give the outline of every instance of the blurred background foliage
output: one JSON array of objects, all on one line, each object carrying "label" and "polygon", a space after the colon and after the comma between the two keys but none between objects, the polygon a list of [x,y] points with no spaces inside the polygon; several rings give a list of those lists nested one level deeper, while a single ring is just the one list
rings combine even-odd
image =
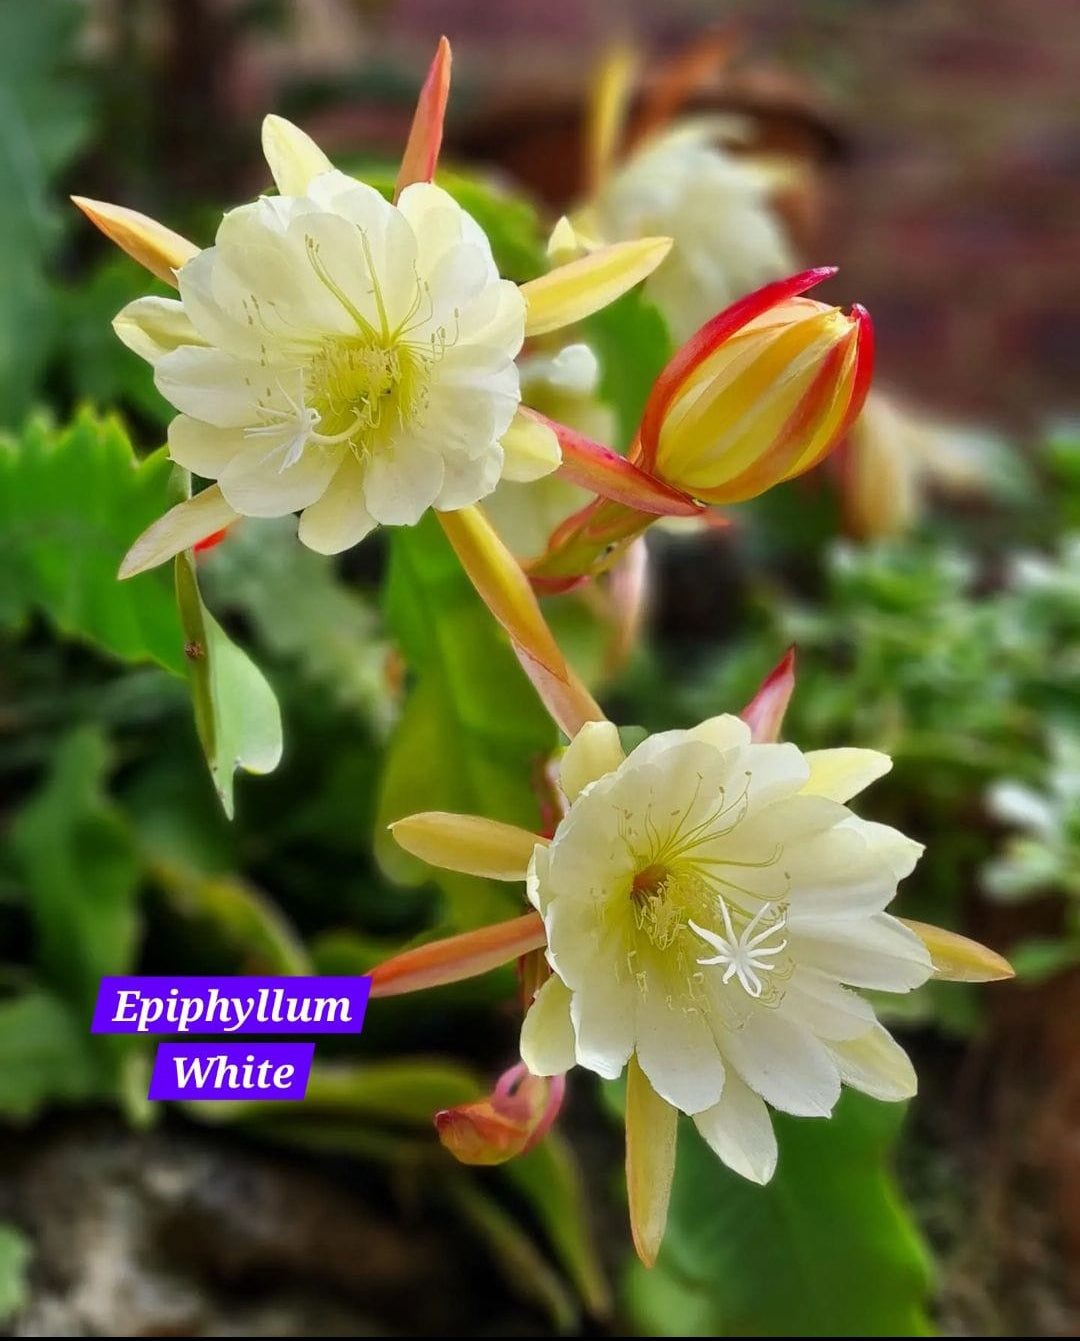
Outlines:
[{"label": "blurred background foliage", "polygon": [[[371,1008],[362,1039],[323,1039],[303,1105],[193,1104],[167,1111],[144,1100],[152,1047],[142,1038],[90,1038],[87,1021],[103,973],[361,973],[397,947],[515,914],[519,888],[427,870],[385,841],[385,823],[410,810],[460,809],[534,827],[546,822],[543,762],[558,740],[509,650],[432,523],[379,536],[335,563],[298,546],[292,523],[245,521],[182,577],[180,609],[166,569],[118,585],[113,574],[129,542],[183,487],[160,450],[169,409],[108,325],[117,309],[150,287],[135,265],[108,252],[63,201],[69,188],[135,205],[204,240],[219,209],[260,190],[255,105],[325,124],[377,185],[406,122],[418,71],[400,53],[430,47],[425,5],[342,4],[368,42],[364,60],[319,66],[312,53],[329,10],[276,3],[41,0],[0,6],[0,779],[0,1113],[8,1146],[0,1159],[0,1312],[25,1334],[153,1334],[175,1323],[177,1273],[188,1291],[179,1334],[218,1335],[225,1293],[272,1302],[243,1318],[256,1334],[338,1334],[442,1334],[787,1335],[1072,1334],[1078,1304],[1065,1283],[1080,1254],[1080,1175],[1068,1151],[1077,1129],[1075,1010],[1080,1001],[1080,437],[1041,405],[985,458],[978,498],[929,498],[900,536],[844,539],[836,470],[825,469],[738,511],[725,531],[650,536],[652,611],[646,634],[598,688],[616,720],[657,730],[740,708],[789,644],[797,646],[798,686],[784,730],[805,749],[848,743],[887,750],[896,764],[862,809],[924,841],[928,853],[902,892],[901,912],[971,932],[1013,956],[1021,981],[990,999],[979,988],[927,988],[887,1007],[925,1077],[914,1115],[849,1093],[830,1124],[782,1119],[779,1175],[764,1190],[739,1181],[684,1132],[667,1243],[653,1273],[632,1264],[623,1204],[618,1091],[577,1074],[560,1128],[526,1157],[496,1169],[463,1169],[436,1144],[432,1112],[480,1096],[514,1057],[518,1010],[511,971]],[[112,1296],[57,1233],[82,1185],[56,1176],[68,1147],[106,1168],[128,1141],[137,1169],[171,1169],[219,1149],[254,1181],[306,1179],[309,1221],[331,1218],[369,1274],[312,1248],[319,1236],[287,1229],[288,1196],[240,1266],[207,1267],[192,1245],[210,1231],[195,1193],[163,1219],[161,1179],[136,1196],[135,1238],[117,1232],[98,1188],[81,1215],[115,1258],[108,1281],[144,1273],[141,1305]],[[466,43],[458,162],[441,180],[487,228],[504,275],[522,280],[542,271],[552,192],[540,181],[524,193],[493,177],[464,161],[490,130]],[[671,342],[659,312],[633,294],[586,326],[623,446]],[[583,669],[606,663],[590,613],[570,598],[548,603],[552,621]],[[311,1311],[303,1282],[330,1289],[338,1315]],[[839,31],[855,3],[823,6]],[[212,1222],[232,1225],[225,1203],[210,1201]],[[275,1272],[301,1292],[283,1301]],[[194,631],[208,656],[185,656]],[[699,13],[682,6],[682,39]]]}]

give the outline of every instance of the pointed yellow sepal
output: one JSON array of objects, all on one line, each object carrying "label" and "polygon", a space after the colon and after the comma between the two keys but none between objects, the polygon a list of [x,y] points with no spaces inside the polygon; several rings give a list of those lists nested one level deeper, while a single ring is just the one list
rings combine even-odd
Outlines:
[{"label": "pointed yellow sepal", "polygon": [[898,919],[921,939],[929,952],[934,970],[934,977],[945,980],[977,983],[1003,980],[1016,976],[1012,966],[1000,955],[976,941],[936,926],[902,918]]},{"label": "pointed yellow sepal", "polygon": [[386,997],[453,983],[473,977],[510,962],[546,944],[546,932],[539,914],[532,912],[521,917],[420,946],[393,957],[371,971],[371,997]]},{"label": "pointed yellow sepal", "polygon": [[605,307],[651,274],[667,256],[673,241],[666,237],[649,237],[618,243],[593,251],[521,286],[520,290],[527,303],[525,336],[537,336],[575,323]]},{"label": "pointed yellow sepal", "polygon": [[239,516],[224,499],[219,486],[215,484],[176,505],[150,526],[134,543],[122,562],[118,575],[120,579],[126,579],[155,567],[233,523]]},{"label": "pointed yellow sepal", "polygon": [[626,1174],[632,1235],[639,1258],[648,1268],[655,1264],[666,1225],[676,1154],[678,1111],[657,1094],[642,1071],[635,1055],[631,1056],[627,1071],[626,1104]]},{"label": "pointed yellow sepal", "polygon": [[481,817],[440,812],[425,812],[403,818],[389,825],[396,842],[409,853],[436,867],[503,881],[524,881],[535,846],[549,841],[522,828]]},{"label": "pointed yellow sepal", "polygon": [[99,230],[131,257],[167,284],[177,288],[176,272],[201,250],[193,243],[149,217],[129,208],[72,195],[72,200]]}]

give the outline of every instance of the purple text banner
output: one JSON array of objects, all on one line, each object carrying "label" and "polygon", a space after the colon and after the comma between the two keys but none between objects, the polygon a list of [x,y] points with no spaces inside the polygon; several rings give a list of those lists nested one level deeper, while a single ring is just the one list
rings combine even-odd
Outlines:
[{"label": "purple text banner", "polygon": [[237,1041],[201,1043],[186,1042],[164,1042],[158,1045],[148,1096],[149,1100],[302,1100],[305,1095],[315,1047],[314,1043],[242,1043]]},{"label": "purple text banner", "polygon": [[371,982],[366,976],[110,976],[102,978],[92,1025],[92,1033],[204,1034],[209,1035],[359,1033],[362,1028]]}]

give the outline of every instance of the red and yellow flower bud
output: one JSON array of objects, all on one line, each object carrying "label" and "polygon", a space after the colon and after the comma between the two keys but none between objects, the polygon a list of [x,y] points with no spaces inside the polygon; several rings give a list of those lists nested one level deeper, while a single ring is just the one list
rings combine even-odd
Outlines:
[{"label": "red and yellow flower bud", "polygon": [[641,424],[638,465],[664,482],[703,502],[727,504],[747,500],[817,464],[842,437],[862,407],[869,384],[872,362],[872,335],[868,314],[858,305],[848,313],[800,295],[832,271],[811,271],[761,290],[712,319],[675,357],[657,381]]}]

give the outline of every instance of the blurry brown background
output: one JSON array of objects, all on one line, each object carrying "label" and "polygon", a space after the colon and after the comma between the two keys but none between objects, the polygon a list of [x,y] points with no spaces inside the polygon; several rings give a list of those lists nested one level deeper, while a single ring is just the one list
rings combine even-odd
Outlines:
[{"label": "blurry brown background", "polygon": [[207,160],[207,128],[224,122],[251,154],[249,189],[261,184],[252,131],[262,113],[273,106],[311,127],[336,153],[399,148],[417,80],[441,31],[455,44],[455,85],[448,130],[450,150],[480,152],[523,175],[556,206],[574,193],[582,94],[598,55],[615,34],[631,34],[658,60],[698,33],[729,24],[739,35],[739,53],[715,92],[716,103],[760,112],[767,142],[808,152],[823,165],[822,188],[804,250],[809,261],[843,267],[830,296],[866,303],[876,320],[883,378],[933,408],[1001,421],[1032,434],[1047,418],[1076,410],[1080,358],[1080,270],[1075,223],[1080,207],[1080,126],[1080,6],[1071,0],[739,0],[591,0],[534,4],[489,0],[308,0],[262,5],[276,19],[260,30],[237,21],[251,12],[250,0],[166,0],[155,6],[96,0],[102,40],[115,41],[118,10],[145,28],[149,9],[165,75],[156,96],[166,99],[180,150],[187,135],[197,138],[208,179],[190,184],[205,190],[214,185],[214,162]]}]

